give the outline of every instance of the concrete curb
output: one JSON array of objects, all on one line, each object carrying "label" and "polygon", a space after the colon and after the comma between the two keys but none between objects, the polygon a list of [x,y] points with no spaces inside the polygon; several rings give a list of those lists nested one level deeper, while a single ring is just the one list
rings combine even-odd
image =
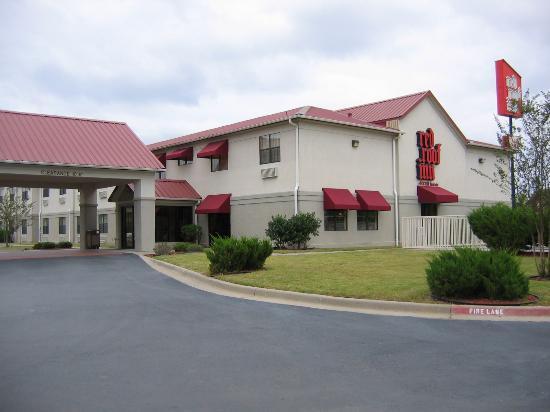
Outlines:
[{"label": "concrete curb", "polygon": [[222,281],[172,264],[154,259],[138,254],[151,268],[187,285],[208,292],[231,297],[280,304],[321,309],[380,315],[417,317],[421,318],[444,319],[519,321],[543,321],[550,322],[550,307],[515,307],[477,306],[446,304],[431,304],[347,298],[262,288],[240,285]]}]

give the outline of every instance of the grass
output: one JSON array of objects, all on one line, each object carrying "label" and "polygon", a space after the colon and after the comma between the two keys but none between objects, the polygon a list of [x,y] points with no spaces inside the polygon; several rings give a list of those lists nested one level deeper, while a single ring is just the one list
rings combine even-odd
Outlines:
[{"label": "grass", "polygon": [[17,250],[32,249],[33,245],[34,244],[28,244],[10,243],[10,247],[6,247],[4,243],[3,243],[1,244],[0,245],[0,251],[12,251]]},{"label": "grass", "polygon": [[[430,296],[425,273],[427,262],[434,252],[405,249],[392,248],[341,253],[323,254],[314,253],[296,256],[272,256],[267,260],[265,269],[251,273],[215,276],[221,280],[251,286],[346,297],[419,302],[434,302]],[[208,274],[208,261],[205,254],[201,252],[158,257],[156,258],[201,273]],[[539,305],[550,305],[550,281],[530,281],[530,292],[541,297]],[[530,257],[520,257],[522,268],[528,276],[536,273],[534,260]]]}]

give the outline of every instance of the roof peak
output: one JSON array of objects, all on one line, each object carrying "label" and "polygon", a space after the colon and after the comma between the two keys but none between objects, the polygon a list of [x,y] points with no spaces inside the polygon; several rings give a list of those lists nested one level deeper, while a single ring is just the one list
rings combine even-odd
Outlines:
[{"label": "roof peak", "polygon": [[4,109],[0,109],[0,113],[14,114],[19,115],[32,116],[41,117],[62,119],[71,120],[76,120],[93,122],[106,123],[117,124],[122,125],[126,125],[125,122],[109,120],[97,119],[79,117],[75,117],[59,115],[44,114],[40,113],[24,112]]},{"label": "roof peak", "polygon": [[426,91],[422,91],[409,94],[395,97],[377,101],[373,102],[366,103],[340,109],[334,110],[337,112],[343,112],[347,110],[351,110],[357,108],[370,105],[378,104],[387,102],[411,97],[421,95],[431,94],[431,90],[424,90]]}]

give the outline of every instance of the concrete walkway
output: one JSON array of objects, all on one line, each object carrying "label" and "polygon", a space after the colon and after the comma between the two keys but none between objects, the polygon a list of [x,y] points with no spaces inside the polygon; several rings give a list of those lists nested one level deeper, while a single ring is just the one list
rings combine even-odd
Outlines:
[{"label": "concrete walkway", "polygon": [[447,411],[470,410],[496,411],[547,410],[550,400],[548,377],[550,335],[547,323],[473,322],[380,316],[321,310],[230,298],[197,290],[156,272],[135,255],[113,256],[40,259],[4,261],[0,268],[0,410],[5,411],[240,411]]}]

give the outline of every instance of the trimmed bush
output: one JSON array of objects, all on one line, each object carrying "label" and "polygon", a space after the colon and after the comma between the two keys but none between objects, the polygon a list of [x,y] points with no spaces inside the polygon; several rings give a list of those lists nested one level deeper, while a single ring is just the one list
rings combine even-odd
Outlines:
[{"label": "trimmed bush", "polygon": [[180,231],[184,242],[188,242],[199,243],[202,235],[202,230],[201,226],[193,224],[189,224],[181,227]]},{"label": "trimmed bush", "polygon": [[486,243],[489,248],[509,251],[515,253],[524,247],[526,240],[531,238],[531,236],[535,231],[533,211],[529,208],[520,206],[512,208],[503,203],[499,203],[491,206],[483,206],[472,211],[468,216],[468,220],[472,229],[476,236]]},{"label": "trimmed bush", "polygon": [[528,280],[520,268],[518,259],[510,253],[502,250],[494,250],[486,251],[469,248],[458,248],[452,251],[442,251],[430,260],[426,271],[428,284],[432,293],[435,297],[450,298],[482,298],[511,300],[521,298],[528,294]]},{"label": "trimmed bush", "polygon": [[70,241],[61,241],[56,244],[56,248],[67,249],[73,248],[71,247],[73,246],[72,243]]},{"label": "trimmed bush", "polygon": [[205,252],[210,263],[209,269],[211,274],[226,273],[233,273],[263,268],[266,260],[271,254],[273,250],[270,241],[244,237],[238,238],[229,238],[215,237],[209,249]]},{"label": "trimmed bush", "polygon": [[56,246],[57,245],[53,242],[39,242],[33,245],[33,249],[54,249]]},{"label": "trimmed bush", "polygon": [[321,220],[316,218],[314,213],[299,213],[289,218],[279,215],[273,217],[269,223],[265,233],[273,242],[276,248],[282,249],[287,247],[306,248],[308,243],[312,236],[318,236],[318,230],[321,224]]},{"label": "trimmed bush", "polygon": [[205,248],[201,245],[196,243],[185,242],[182,242],[175,244],[173,248],[177,252],[183,253],[190,252],[196,252],[201,251]]},{"label": "trimmed bush", "polygon": [[161,243],[156,244],[153,250],[156,255],[168,255],[172,253],[173,249],[170,245],[165,242],[161,242]]}]

